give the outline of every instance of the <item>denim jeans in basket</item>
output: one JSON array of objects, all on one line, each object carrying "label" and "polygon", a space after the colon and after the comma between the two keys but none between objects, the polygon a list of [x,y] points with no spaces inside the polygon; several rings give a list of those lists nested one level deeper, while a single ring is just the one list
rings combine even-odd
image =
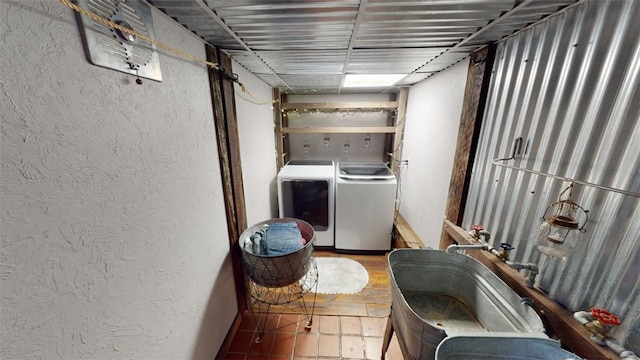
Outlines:
[{"label": "denim jeans in basket", "polygon": [[277,255],[283,255],[292,253],[302,248],[303,245],[301,232],[295,222],[286,222],[282,223],[272,223],[266,230],[263,242],[265,245],[266,255],[272,256]]}]

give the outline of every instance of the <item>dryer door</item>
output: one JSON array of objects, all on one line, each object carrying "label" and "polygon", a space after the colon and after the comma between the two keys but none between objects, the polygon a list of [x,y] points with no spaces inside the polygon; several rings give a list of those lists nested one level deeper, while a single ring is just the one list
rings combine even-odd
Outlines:
[{"label": "dryer door", "polygon": [[329,228],[330,214],[330,203],[329,199],[330,193],[329,188],[331,183],[327,180],[299,180],[282,180],[281,185],[281,192],[282,210],[281,217],[286,217],[297,218],[305,221],[312,225],[315,231],[325,231]]}]

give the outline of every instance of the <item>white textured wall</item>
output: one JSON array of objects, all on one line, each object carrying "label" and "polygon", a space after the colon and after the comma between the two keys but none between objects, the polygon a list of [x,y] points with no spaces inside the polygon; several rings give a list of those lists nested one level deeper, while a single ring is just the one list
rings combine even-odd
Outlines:
[{"label": "white textured wall", "polygon": [[274,130],[274,120],[272,104],[263,104],[262,101],[271,101],[273,96],[271,87],[234,61],[233,66],[234,73],[238,74],[239,80],[247,89],[249,93],[243,92],[239,86],[235,84],[235,95],[239,134],[247,219],[248,226],[267,219],[278,217],[277,191],[276,181],[277,171]]},{"label": "white textured wall", "polygon": [[402,159],[409,159],[409,167],[402,170],[401,185],[402,190],[400,212],[427,247],[438,248],[451,175],[466,81],[468,61],[464,61],[410,88],[408,102]]},{"label": "white textured wall", "polygon": [[[136,85],[133,77],[87,63],[73,11],[52,0],[28,1],[4,0],[0,3],[1,115],[1,166],[2,246],[0,263],[2,347],[0,353],[2,359],[53,358],[76,359],[164,359],[213,358],[237,311],[228,244],[207,75],[205,68],[173,57],[160,55],[163,83],[146,80],[142,86]],[[156,35],[163,42],[204,57],[203,44],[160,13],[154,12]]]}]

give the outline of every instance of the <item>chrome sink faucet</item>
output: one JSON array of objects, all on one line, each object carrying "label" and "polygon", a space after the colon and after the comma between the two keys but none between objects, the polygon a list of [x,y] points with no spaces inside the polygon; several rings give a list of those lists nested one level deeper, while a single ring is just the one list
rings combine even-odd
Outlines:
[{"label": "chrome sink faucet", "polygon": [[475,241],[475,243],[467,245],[453,244],[446,248],[446,253],[452,253],[461,250],[486,250],[493,254],[508,266],[518,271],[523,270],[528,271],[524,274],[525,278],[524,283],[526,287],[533,288],[534,286],[536,277],[539,272],[539,269],[537,265],[533,263],[526,263],[514,262],[509,260],[509,252],[515,248],[512,245],[507,243],[500,243],[500,250],[497,249],[489,245],[488,241],[490,237],[489,232],[485,231],[482,225],[472,225],[472,229],[469,233],[471,239]]}]

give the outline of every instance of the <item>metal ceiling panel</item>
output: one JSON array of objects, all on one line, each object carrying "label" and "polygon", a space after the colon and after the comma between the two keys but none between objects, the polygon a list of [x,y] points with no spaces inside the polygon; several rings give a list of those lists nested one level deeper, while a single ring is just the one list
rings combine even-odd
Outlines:
[{"label": "metal ceiling panel", "polygon": [[367,73],[376,74],[378,73],[407,74],[411,73],[425,63],[425,61],[429,61],[433,59],[443,52],[447,48],[428,48],[424,49],[418,48],[416,49],[357,49],[353,51],[350,61],[346,69],[347,73]]},{"label": "metal ceiling panel", "polygon": [[286,85],[283,80],[279,77],[275,75],[263,74],[256,74],[258,77],[266,83],[270,84],[274,84],[276,85],[271,85],[275,88],[284,88]]},{"label": "metal ceiling panel", "polygon": [[227,50],[226,53],[233,59],[239,63],[244,67],[250,72],[257,75],[260,74],[273,74],[273,70],[271,69],[253,53],[247,51],[239,50]]},{"label": "metal ceiling panel", "polygon": [[307,75],[282,75],[283,80],[289,84],[290,86],[302,88],[336,88],[340,86],[341,76],[339,75],[327,75],[320,77],[314,74],[309,74]]},{"label": "metal ceiling panel", "polygon": [[402,79],[396,84],[399,86],[406,86],[414,84],[419,82],[427,78],[435,73],[436,72],[417,72],[411,74],[403,79]]},{"label": "metal ceiling panel", "polygon": [[339,86],[347,73],[407,73],[406,77],[396,84],[404,86],[415,84],[430,74],[440,71],[458,62],[480,48],[509,36],[575,2],[576,0],[434,0],[401,1],[389,0],[317,0],[293,1],[271,0],[149,0],[150,3],[211,44],[224,50],[241,65],[284,93],[306,93],[311,89],[335,93],[352,91]]},{"label": "metal ceiling panel", "polygon": [[344,51],[318,50],[288,50],[286,51],[258,51],[257,54],[268,63],[273,65],[273,69],[279,74],[298,74],[302,75],[319,74],[341,74],[344,61],[346,55]]}]

